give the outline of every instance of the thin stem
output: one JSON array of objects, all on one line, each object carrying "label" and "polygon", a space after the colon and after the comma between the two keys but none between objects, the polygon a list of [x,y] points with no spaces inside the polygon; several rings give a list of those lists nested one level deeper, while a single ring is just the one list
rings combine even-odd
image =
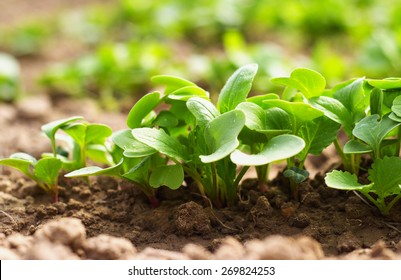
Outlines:
[{"label": "thin stem", "polygon": [[336,150],[342,161],[345,169],[348,171],[353,171],[353,168],[349,166],[350,163],[348,158],[343,151],[343,148],[342,148],[338,138],[338,135],[335,139],[334,143]]},{"label": "thin stem", "polygon": [[394,205],[401,197],[401,194],[397,195],[386,207],[386,213],[388,214],[390,210]]},{"label": "thin stem", "polygon": [[243,166],[241,170],[238,174],[234,182],[233,187],[234,185],[235,189],[237,189],[241,180],[250,167],[251,166]]}]

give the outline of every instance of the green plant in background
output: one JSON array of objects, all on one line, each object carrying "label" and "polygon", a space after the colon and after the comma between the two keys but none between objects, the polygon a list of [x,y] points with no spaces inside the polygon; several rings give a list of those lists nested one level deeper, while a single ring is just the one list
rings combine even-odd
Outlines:
[{"label": "green plant in background", "polygon": [[8,54],[0,53],[0,101],[5,101],[10,102],[15,100],[19,95],[21,90],[20,81],[20,66],[17,60]]}]

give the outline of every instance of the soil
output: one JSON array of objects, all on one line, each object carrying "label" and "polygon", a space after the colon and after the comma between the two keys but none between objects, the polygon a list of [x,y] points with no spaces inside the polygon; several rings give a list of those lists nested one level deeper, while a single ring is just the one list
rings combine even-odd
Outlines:
[{"label": "soil", "polygon": [[[238,204],[234,207],[219,209],[213,208],[208,201],[201,197],[194,186],[183,187],[176,191],[161,188],[157,194],[161,202],[159,207],[152,208],[145,196],[134,186],[124,182],[104,177],[91,178],[90,182],[60,178],[60,202],[53,204],[50,196],[42,191],[31,181],[14,170],[0,166],[0,259],[326,259],[401,259],[401,203],[396,204],[388,217],[381,216],[376,209],[366,204],[352,192],[341,192],[325,187],[320,172],[327,170],[337,160],[329,149],[323,156],[310,160],[309,165],[315,178],[300,185],[300,202],[289,199],[286,181],[280,173],[272,180],[266,193],[257,192],[256,182],[250,174],[243,183]],[[0,104],[0,157],[5,157],[15,152],[26,152],[37,157],[50,150],[49,142],[40,132],[41,125],[53,120],[74,115],[81,115],[91,122],[105,123],[115,130],[125,128],[125,115],[100,111],[93,101],[62,99],[54,103],[45,95],[36,94],[25,98],[14,104]],[[59,7],[55,3],[75,5],[82,1],[52,1],[47,7]],[[0,5],[0,22],[10,13],[2,13],[8,6]],[[32,66],[28,62],[28,69],[38,69],[39,63]],[[18,0],[22,6],[30,1]]]}]

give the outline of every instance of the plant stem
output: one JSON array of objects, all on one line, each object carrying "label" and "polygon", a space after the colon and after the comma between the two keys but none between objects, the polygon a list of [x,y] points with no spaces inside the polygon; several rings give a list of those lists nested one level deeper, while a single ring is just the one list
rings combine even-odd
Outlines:
[{"label": "plant stem", "polygon": [[245,174],[248,170],[250,166],[243,166],[239,173],[238,174],[233,184],[233,186],[236,188],[234,189],[238,189],[239,184],[241,180]]},{"label": "plant stem", "polygon": [[350,163],[348,158],[344,153],[338,138],[338,135],[335,139],[334,144],[337,152],[341,159],[345,169],[347,171],[353,172],[353,170],[352,163],[350,167]]}]

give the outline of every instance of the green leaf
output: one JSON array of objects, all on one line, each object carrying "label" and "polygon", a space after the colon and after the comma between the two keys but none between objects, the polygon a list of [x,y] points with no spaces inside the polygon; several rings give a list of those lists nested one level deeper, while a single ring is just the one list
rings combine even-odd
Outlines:
[{"label": "green leaf", "polygon": [[160,127],[173,127],[177,126],[179,122],[177,118],[174,114],[169,111],[166,111],[164,110],[159,113],[154,121],[154,125],[156,125]]},{"label": "green leaf", "polygon": [[296,131],[302,124],[302,123],[310,121],[324,115],[324,113],[318,109],[315,108],[308,104],[301,102],[292,102],[281,100],[266,100],[264,102],[268,108],[273,108],[278,107],[285,111],[291,116],[294,127]]},{"label": "green leaf", "polygon": [[336,99],[329,97],[323,96],[315,97],[308,100],[309,103],[316,108],[324,112],[325,116],[338,123],[344,126],[344,131],[350,136],[354,127],[354,121],[352,115],[348,110],[341,102]]},{"label": "green leaf", "polygon": [[75,170],[63,176],[68,177],[82,177],[98,175],[102,175],[115,176],[119,177],[121,174],[121,168],[123,163],[123,159],[116,165],[111,167],[105,168],[103,168],[96,166],[85,167],[77,170]]},{"label": "green leaf", "polygon": [[203,127],[207,125],[207,124],[218,116],[220,115],[220,114],[215,106],[209,101],[202,98],[197,97],[193,97],[186,102],[186,105],[189,110],[195,117],[198,125],[202,126]]},{"label": "green leaf", "polygon": [[102,124],[87,124],[86,132],[85,137],[85,143],[86,145],[93,144],[104,144],[105,140],[112,135],[112,131],[110,127],[106,125]]},{"label": "green leaf", "polygon": [[372,86],[379,89],[385,90],[392,89],[396,89],[401,88],[401,79],[399,78],[387,78],[385,79],[367,79],[367,82]]},{"label": "green leaf", "polygon": [[289,115],[283,110],[279,108],[272,108],[268,110],[263,110],[259,105],[249,102],[244,102],[239,104],[236,109],[242,111],[246,117],[245,126],[252,130],[262,133],[268,136],[273,136],[290,132],[292,129],[291,121]]},{"label": "green leaf", "polygon": [[200,97],[205,99],[209,99],[209,93],[207,92],[203,89],[197,86],[187,86],[176,90],[168,95],[169,100],[170,99],[187,101],[189,99],[193,97]]},{"label": "green leaf", "polygon": [[300,129],[298,135],[306,142],[306,146],[302,153],[299,155],[302,160],[304,160],[308,154],[320,155],[324,149],[328,147],[335,139],[337,135],[340,125],[328,118],[324,116],[318,118],[304,124]]},{"label": "green leaf", "polygon": [[165,155],[169,157],[178,161],[186,161],[188,156],[186,151],[183,145],[174,138],[167,134],[164,130],[160,129],[150,128],[137,128],[132,130],[132,134],[134,138],[143,143]]},{"label": "green leaf", "polygon": [[374,184],[373,183],[368,185],[363,185],[359,183],[358,182],[356,175],[346,172],[335,170],[326,174],[325,181],[326,185],[329,187],[341,190],[355,190],[362,191],[362,190],[366,191],[370,189]]},{"label": "green leaf", "polygon": [[75,116],[68,118],[54,121],[46,124],[41,127],[42,131],[50,138],[53,151],[54,154],[56,150],[56,141],[55,136],[58,129],[61,129],[67,126],[76,121],[81,120],[84,118],[79,116]]},{"label": "green leaf", "polygon": [[254,166],[265,165],[275,161],[286,159],[291,157],[297,154],[302,151],[305,146],[305,142],[299,137],[292,135],[280,135],[271,139],[258,154],[253,154],[249,155],[237,149],[230,156],[231,159],[235,164],[247,166]]},{"label": "green leaf", "polygon": [[369,145],[372,149],[375,154],[375,157],[380,157],[380,145],[383,140],[388,133],[396,127],[400,125],[401,123],[393,121],[388,116],[384,116],[381,120],[378,114],[366,117],[356,124],[355,129],[354,127],[353,133],[356,137],[360,139]]},{"label": "green leaf", "polygon": [[217,107],[221,113],[224,113],[235,109],[238,104],[245,101],[250,91],[252,86],[253,80],[257,72],[258,66],[257,64],[250,64],[242,67],[235,71],[233,75],[229,78],[221,91],[218,98]]},{"label": "green leaf", "polygon": [[18,170],[30,178],[33,179],[32,169],[33,167],[37,162],[35,158],[34,158],[28,154],[22,153],[15,153],[8,158],[0,159],[0,164],[8,166],[14,168]]},{"label": "green leaf", "polygon": [[156,150],[141,142],[134,138],[132,134],[131,130],[128,129],[126,130],[119,131],[113,134],[112,139],[115,145],[119,147],[124,150],[124,156],[132,158],[138,157],[142,157],[151,155],[157,152]]},{"label": "green leaf", "polygon": [[54,187],[56,184],[58,177],[60,171],[62,167],[62,161],[56,158],[44,158],[39,160],[35,166],[34,171],[34,173],[35,177],[39,178],[43,183],[50,187]]},{"label": "green leaf", "polygon": [[166,86],[164,93],[167,95],[182,88],[190,86],[196,86],[194,83],[179,77],[168,75],[156,75],[151,78],[152,82]]},{"label": "green leaf", "polygon": [[374,191],[379,197],[384,198],[391,195],[397,195],[401,193],[401,171],[401,158],[397,157],[385,157],[382,159],[376,159],[373,164],[371,169],[369,171],[369,175],[368,177],[370,181],[375,182]]},{"label": "green leaf", "polygon": [[209,155],[201,155],[200,158],[202,162],[207,163],[214,162],[219,160],[227,156],[235,150],[239,146],[238,136],[245,124],[245,116],[242,111],[237,110],[233,110],[217,117],[208,124],[205,129],[204,135],[205,141],[208,146],[210,153]]},{"label": "green leaf", "polygon": [[291,73],[290,77],[285,77],[273,78],[271,81],[275,83],[295,88],[302,92],[307,99],[312,97],[321,95],[325,89],[326,85],[326,81],[324,77],[319,73],[313,70],[305,68],[297,68]]},{"label": "green leaf", "polygon": [[360,78],[345,86],[338,90],[333,93],[333,97],[341,102],[348,110],[348,111],[352,113],[354,121],[358,121],[360,119],[365,116],[365,112],[367,105],[365,99],[365,94],[363,85],[364,83],[364,79]]},{"label": "green leaf", "polygon": [[[383,101],[383,94],[382,90],[375,88],[371,91],[370,96],[370,111],[371,115],[377,114],[381,117],[383,115],[382,113],[383,107],[382,109]],[[400,103],[400,110],[401,108],[401,101]]]},{"label": "green leaf", "polygon": [[391,107],[392,112],[398,117],[401,117],[401,95],[399,96],[398,96],[394,99],[393,104]]},{"label": "green leaf", "polygon": [[158,92],[153,92],[145,95],[132,107],[127,117],[127,126],[132,129],[141,127],[143,119],[148,115],[161,103],[162,99],[161,94]]},{"label": "green leaf", "polygon": [[284,171],[283,175],[293,181],[298,184],[302,183],[304,181],[309,178],[309,172],[303,169],[300,169],[294,166]]},{"label": "green leaf", "polygon": [[279,97],[278,95],[273,93],[268,93],[270,94],[259,95],[253,96],[246,99],[246,102],[250,102],[260,106],[261,108],[266,109],[264,106],[265,105],[264,101],[267,100],[275,99],[279,99]]},{"label": "green leaf", "polygon": [[184,174],[183,169],[181,165],[164,165],[166,166],[161,166],[152,171],[152,173],[149,179],[149,183],[153,188],[157,188],[161,186],[166,186],[171,189],[174,190],[178,189],[181,186],[184,179]]},{"label": "green leaf", "polygon": [[343,149],[344,153],[349,154],[362,154],[369,153],[373,151],[372,147],[366,144],[361,142],[354,139],[351,139],[345,144]]}]

